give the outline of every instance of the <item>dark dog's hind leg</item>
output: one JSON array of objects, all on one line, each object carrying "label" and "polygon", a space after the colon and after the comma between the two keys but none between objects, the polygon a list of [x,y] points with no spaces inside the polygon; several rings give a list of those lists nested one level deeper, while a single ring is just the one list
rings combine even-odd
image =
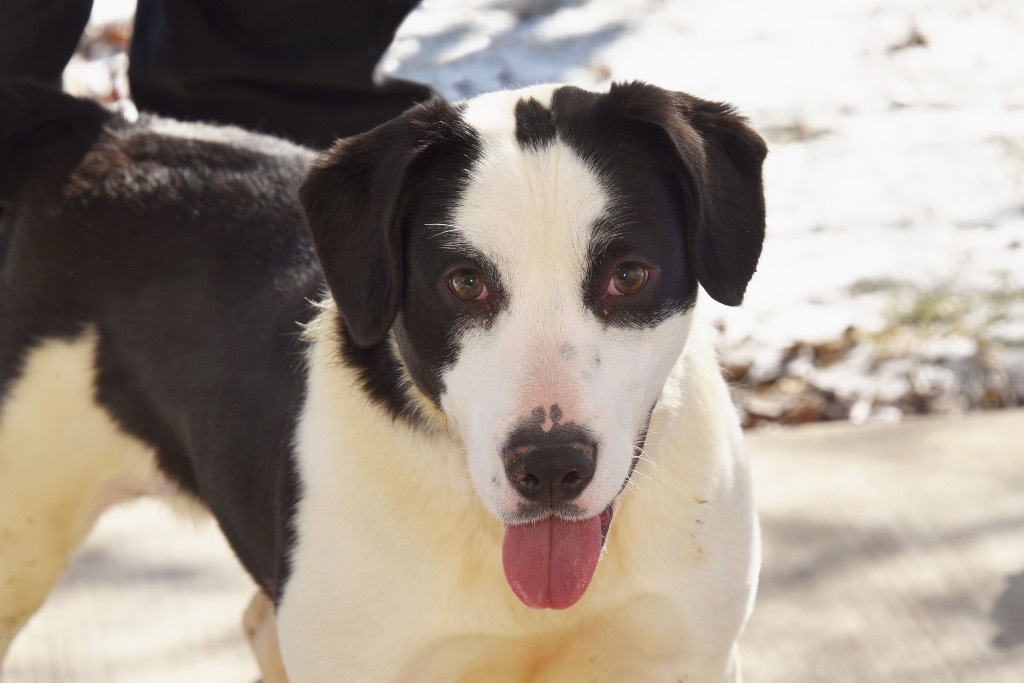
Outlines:
[{"label": "dark dog's hind leg", "polygon": [[75,340],[45,340],[28,352],[18,374],[0,397],[0,663],[16,635],[44,602],[70,558],[104,509],[115,503],[148,491],[158,480],[153,457],[146,446],[121,432],[101,407],[93,401],[94,363],[97,334],[90,330]]}]

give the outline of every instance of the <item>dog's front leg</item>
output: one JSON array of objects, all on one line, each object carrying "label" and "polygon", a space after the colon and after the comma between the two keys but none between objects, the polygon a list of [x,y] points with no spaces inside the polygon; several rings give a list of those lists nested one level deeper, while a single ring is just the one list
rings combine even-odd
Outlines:
[{"label": "dog's front leg", "polygon": [[272,603],[262,590],[257,591],[243,615],[243,628],[247,639],[256,659],[261,675],[262,683],[289,683],[284,667],[279,648],[276,622]]}]

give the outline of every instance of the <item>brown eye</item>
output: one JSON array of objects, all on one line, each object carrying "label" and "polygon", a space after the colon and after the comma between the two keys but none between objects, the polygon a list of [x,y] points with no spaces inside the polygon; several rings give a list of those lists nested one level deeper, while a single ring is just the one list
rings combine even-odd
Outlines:
[{"label": "brown eye", "polygon": [[453,294],[460,299],[480,301],[486,300],[489,294],[481,273],[472,269],[459,269],[450,274],[448,280],[449,287]]},{"label": "brown eye", "polygon": [[628,262],[617,265],[607,288],[607,294],[614,296],[631,295],[640,291],[646,284],[648,277],[648,270],[638,262]]}]

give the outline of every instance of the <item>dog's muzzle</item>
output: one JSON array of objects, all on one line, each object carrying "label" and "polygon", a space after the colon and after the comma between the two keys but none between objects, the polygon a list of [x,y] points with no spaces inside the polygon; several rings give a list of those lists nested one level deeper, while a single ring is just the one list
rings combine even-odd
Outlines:
[{"label": "dog's muzzle", "polygon": [[602,514],[583,520],[574,502],[594,478],[598,453],[597,442],[587,430],[574,425],[556,424],[546,431],[541,428],[542,422],[535,420],[522,426],[510,435],[502,452],[506,475],[511,484],[525,499],[518,512],[527,522],[507,525],[503,548],[503,562],[507,580],[518,597],[529,607],[564,609],[575,603],[584,593],[594,573],[607,529],[607,523]]},{"label": "dog's muzzle", "polygon": [[[523,522],[506,524],[502,553],[505,574],[510,586],[520,600],[529,607],[564,609],[576,603],[585,592],[594,574],[614,513],[613,503],[595,517],[581,518],[579,509],[574,502],[592,481],[596,470],[598,451],[597,443],[588,430],[574,425],[556,425],[544,432],[538,419],[512,432],[502,452],[507,479],[525,500],[517,512]],[[624,488],[641,456],[650,416],[634,445],[634,451]]]}]

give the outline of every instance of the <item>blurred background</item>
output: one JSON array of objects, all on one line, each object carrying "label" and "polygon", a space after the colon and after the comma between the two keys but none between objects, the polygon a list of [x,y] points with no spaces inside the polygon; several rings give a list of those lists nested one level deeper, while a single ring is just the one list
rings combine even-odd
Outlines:
[{"label": "blurred background", "polygon": [[[747,683],[871,681],[996,683],[1024,681],[1024,445],[1024,389],[1024,4],[1018,0],[562,0],[425,0],[405,22],[378,73],[428,84],[451,99],[551,80],[598,88],[613,80],[637,79],[734,104],[767,139],[771,150],[765,168],[769,232],[762,261],[741,310],[706,303],[720,333],[720,352],[749,436],[766,539],[760,602],[746,638]],[[255,675],[236,626],[250,589],[212,527],[186,530],[145,501],[106,518],[48,607],[16,643],[5,681],[252,680]],[[96,0],[90,26],[64,76],[66,90],[110,102],[130,97],[125,74],[133,1]],[[830,422],[791,430],[763,427]]]}]

